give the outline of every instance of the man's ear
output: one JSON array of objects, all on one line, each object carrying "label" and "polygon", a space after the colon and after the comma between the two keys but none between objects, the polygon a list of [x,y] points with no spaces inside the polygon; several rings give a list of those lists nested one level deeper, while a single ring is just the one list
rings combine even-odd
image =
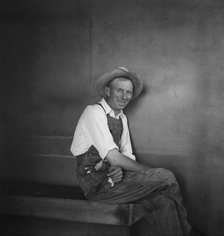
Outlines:
[{"label": "man's ear", "polygon": [[110,95],[110,87],[106,86],[105,89],[105,93],[108,98]]}]

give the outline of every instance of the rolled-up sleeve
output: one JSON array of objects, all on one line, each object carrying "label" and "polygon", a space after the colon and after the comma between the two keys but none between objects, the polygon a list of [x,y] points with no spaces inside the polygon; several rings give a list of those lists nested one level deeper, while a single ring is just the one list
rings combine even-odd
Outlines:
[{"label": "rolled-up sleeve", "polygon": [[90,143],[97,149],[101,158],[104,159],[110,150],[114,149],[118,149],[118,147],[115,143],[108,127],[107,122],[107,118],[105,113],[101,107],[100,106],[94,107],[96,106],[91,106],[87,107],[85,112],[85,116],[83,116],[83,120],[84,124],[83,129],[85,133],[87,138],[88,138]]}]

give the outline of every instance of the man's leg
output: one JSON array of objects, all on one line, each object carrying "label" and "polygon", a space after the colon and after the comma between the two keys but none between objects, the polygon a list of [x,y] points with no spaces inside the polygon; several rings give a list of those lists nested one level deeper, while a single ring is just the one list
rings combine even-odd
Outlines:
[{"label": "man's leg", "polygon": [[188,234],[191,228],[186,219],[186,211],[182,203],[182,199],[180,194],[179,187],[174,175],[168,170],[160,168],[154,168],[156,169],[151,169],[141,172],[125,172],[123,180],[114,186],[115,187],[102,186],[97,193],[95,193],[88,199],[94,201],[98,201],[111,204],[117,204],[133,202],[139,203],[143,206],[145,218],[152,223],[152,220],[156,222],[157,226],[158,235],[179,235],[177,236]]}]

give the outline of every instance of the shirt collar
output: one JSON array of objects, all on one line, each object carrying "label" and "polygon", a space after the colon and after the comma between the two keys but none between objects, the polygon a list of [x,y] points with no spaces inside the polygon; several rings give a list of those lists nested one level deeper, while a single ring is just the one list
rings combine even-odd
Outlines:
[{"label": "shirt collar", "polygon": [[106,114],[111,114],[109,115],[115,118],[117,118],[121,117],[122,119],[123,115],[123,110],[121,110],[119,114],[118,114],[116,117],[114,112],[105,100],[103,97],[101,101],[100,102],[100,103],[103,107],[105,110]]}]

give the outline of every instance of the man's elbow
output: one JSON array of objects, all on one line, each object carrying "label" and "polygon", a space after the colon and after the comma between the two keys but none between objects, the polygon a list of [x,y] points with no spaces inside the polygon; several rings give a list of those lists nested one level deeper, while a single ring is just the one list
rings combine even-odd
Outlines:
[{"label": "man's elbow", "polygon": [[116,149],[112,149],[114,150],[109,151],[105,158],[112,166],[120,166],[119,163],[120,165],[119,158],[120,160],[120,155],[123,155]]}]

